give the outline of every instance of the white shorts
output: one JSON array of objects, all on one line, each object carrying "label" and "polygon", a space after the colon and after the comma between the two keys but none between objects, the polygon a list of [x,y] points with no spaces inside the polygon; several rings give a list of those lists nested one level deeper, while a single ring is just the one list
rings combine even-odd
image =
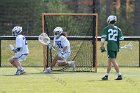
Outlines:
[{"label": "white shorts", "polygon": [[16,59],[19,61],[23,61],[26,60],[26,59],[28,55],[29,54],[22,54],[20,55],[16,55],[11,58]]},{"label": "white shorts", "polygon": [[61,59],[63,60],[59,60],[56,62],[61,63],[66,62],[66,59]]},{"label": "white shorts", "polygon": [[66,52],[62,53],[63,52],[59,52],[58,51],[57,56],[61,57],[61,58],[66,60],[70,55],[70,52]]}]

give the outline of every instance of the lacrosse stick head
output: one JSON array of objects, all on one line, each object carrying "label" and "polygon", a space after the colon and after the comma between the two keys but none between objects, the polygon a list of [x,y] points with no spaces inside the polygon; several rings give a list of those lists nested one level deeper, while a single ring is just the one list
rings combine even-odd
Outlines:
[{"label": "lacrosse stick head", "polygon": [[131,49],[132,51],[133,45],[130,41],[127,45],[121,46],[121,48]]},{"label": "lacrosse stick head", "polygon": [[133,48],[133,44],[131,43],[132,42],[128,43],[128,45],[126,45],[126,48],[131,49]]},{"label": "lacrosse stick head", "polygon": [[50,43],[50,39],[46,33],[41,33],[43,34],[40,34],[38,38],[39,42],[40,42],[45,45],[48,45]]}]

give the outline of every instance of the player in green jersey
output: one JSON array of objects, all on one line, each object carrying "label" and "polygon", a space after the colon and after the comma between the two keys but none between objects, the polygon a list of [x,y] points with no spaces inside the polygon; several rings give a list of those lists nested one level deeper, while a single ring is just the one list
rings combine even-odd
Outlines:
[{"label": "player in green jersey", "polygon": [[116,61],[117,54],[119,50],[119,41],[124,39],[123,36],[122,31],[121,33],[121,29],[114,25],[115,24],[117,20],[116,16],[112,15],[110,15],[107,19],[108,26],[105,27],[103,33],[102,32],[101,43],[101,48],[100,46],[101,52],[104,52],[105,50],[104,44],[106,40],[107,42],[107,48],[108,60],[107,73],[103,76],[102,80],[108,80],[108,76],[111,70],[112,65],[112,63],[117,73],[117,78],[114,80],[122,80],[122,76],[119,70],[119,67]]}]

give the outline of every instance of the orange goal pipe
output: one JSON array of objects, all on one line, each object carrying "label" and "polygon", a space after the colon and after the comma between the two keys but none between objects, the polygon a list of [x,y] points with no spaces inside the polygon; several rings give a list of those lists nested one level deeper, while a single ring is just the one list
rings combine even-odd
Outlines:
[{"label": "orange goal pipe", "polygon": [[98,15],[96,15],[97,19],[96,17],[96,56],[95,60],[96,58],[95,67],[95,72],[97,72],[98,61],[97,57],[98,59],[98,57],[97,49],[98,45],[97,41],[98,43],[98,37],[97,39],[98,35]]},{"label": "orange goal pipe", "polygon": [[[44,20],[45,20],[44,17],[47,16],[95,16],[96,18],[96,29],[95,27],[96,31],[96,35],[95,36],[96,40],[95,38],[96,44],[96,56],[95,60],[96,58],[95,65],[95,72],[97,72],[98,61],[97,58],[98,58],[97,55],[97,44],[98,38],[97,40],[98,34],[97,35],[98,31],[98,14],[96,13],[42,13],[42,32],[44,32],[44,23],[45,25]],[[46,66],[46,48],[47,47],[43,46],[43,50],[44,62],[44,69]]]},{"label": "orange goal pipe", "polygon": [[[45,62],[43,62],[44,70],[45,70],[47,64],[46,61],[46,46],[43,45],[43,59],[44,57],[43,61]],[[44,19],[44,15],[42,15],[42,33],[44,33],[44,27],[45,29],[44,24],[45,26]]]}]

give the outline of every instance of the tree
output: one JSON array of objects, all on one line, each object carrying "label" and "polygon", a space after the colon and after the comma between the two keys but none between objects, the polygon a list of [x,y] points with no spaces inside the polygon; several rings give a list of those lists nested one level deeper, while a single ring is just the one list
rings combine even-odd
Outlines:
[{"label": "tree", "polygon": [[108,17],[111,13],[111,5],[110,7],[111,3],[111,0],[106,0],[106,17]]},{"label": "tree", "polygon": [[121,0],[121,17],[125,19],[126,19],[126,0]]},{"label": "tree", "polygon": [[140,35],[140,0],[135,0],[135,6],[134,19],[134,29],[135,27],[134,33],[135,31],[134,35]]}]

